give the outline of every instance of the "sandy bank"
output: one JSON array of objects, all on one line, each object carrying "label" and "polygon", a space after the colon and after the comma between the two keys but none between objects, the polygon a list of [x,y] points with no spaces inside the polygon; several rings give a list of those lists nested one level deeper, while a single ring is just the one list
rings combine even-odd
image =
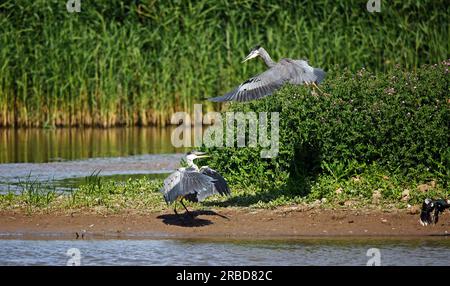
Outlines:
[{"label": "sandy bank", "polygon": [[192,218],[186,216],[178,217],[169,211],[144,215],[129,214],[113,215],[85,214],[81,213],[63,214],[38,214],[28,215],[23,213],[1,212],[0,221],[0,230],[1,238],[15,238],[34,239],[38,238],[75,239],[114,238],[248,238],[254,239],[277,238],[290,238],[314,236],[332,237],[339,236],[353,236],[357,237],[366,236],[395,236],[448,236],[450,232],[450,213],[443,213],[439,223],[434,226],[423,227],[418,222],[418,215],[412,215],[403,210],[387,212],[372,210],[368,211],[356,210],[331,210],[315,209],[306,211],[293,207],[285,207],[273,210],[232,209],[224,208],[208,211],[199,211],[193,212],[196,217]]}]

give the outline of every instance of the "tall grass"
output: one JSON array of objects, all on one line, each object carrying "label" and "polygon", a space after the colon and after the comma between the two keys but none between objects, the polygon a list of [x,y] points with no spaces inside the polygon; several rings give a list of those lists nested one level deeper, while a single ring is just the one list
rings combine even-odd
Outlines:
[{"label": "tall grass", "polygon": [[0,126],[67,126],[166,125],[173,111],[182,110],[190,111],[195,103],[206,97],[217,96],[230,89],[245,78],[262,70],[262,63],[240,65],[240,61],[252,46],[258,43],[266,47],[275,59],[282,57],[308,58],[313,65],[328,69],[336,64],[355,70],[362,66],[375,71],[385,71],[399,64],[412,69],[423,63],[436,63],[449,57],[448,17],[449,9],[446,1],[382,1],[382,13],[368,13],[365,0],[271,1],[246,0],[218,1],[158,1],[149,0],[121,1],[115,0],[81,1],[81,13],[68,13],[65,7],[66,1],[28,0],[5,0],[0,5]]},{"label": "tall grass", "polygon": [[28,213],[31,213],[34,208],[45,208],[60,195],[56,192],[56,188],[52,185],[50,181],[46,181],[42,182],[37,178],[32,178],[31,173],[29,175],[23,180],[19,180],[18,185],[20,193],[20,197],[22,197]]}]

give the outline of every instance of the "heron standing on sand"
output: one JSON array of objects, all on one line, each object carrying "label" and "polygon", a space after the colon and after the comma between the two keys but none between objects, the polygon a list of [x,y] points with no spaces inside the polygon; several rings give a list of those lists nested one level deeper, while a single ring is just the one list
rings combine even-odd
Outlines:
[{"label": "heron standing on sand", "polygon": [[184,204],[183,199],[193,202],[197,202],[202,201],[208,197],[215,194],[226,195],[230,195],[231,193],[226,181],[218,172],[206,166],[200,168],[193,162],[195,159],[208,157],[205,152],[191,151],[186,156],[187,167],[178,169],[164,180],[164,184],[161,191],[167,204],[175,203],[174,210],[175,214],[179,215],[176,210],[176,202],[179,201],[189,215],[190,213]]},{"label": "heron standing on sand", "polygon": [[260,46],[256,46],[251,51],[247,57],[243,61],[243,62],[256,57],[261,57],[269,69],[258,75],[249,79],[230,92],[222,96],[211,98],[208,100],[215,102],[236,101],[243,102],[258,99],[270,95],[275,91],[282,87],[286,83],[297,85],[303,84],[316,88],[321,92],[317,85],[325,78],[326,74],[322,69],[311,67],[306,60],[295,60],[287,58],[283,58],[277,63],[273,61],[266,50]]}]

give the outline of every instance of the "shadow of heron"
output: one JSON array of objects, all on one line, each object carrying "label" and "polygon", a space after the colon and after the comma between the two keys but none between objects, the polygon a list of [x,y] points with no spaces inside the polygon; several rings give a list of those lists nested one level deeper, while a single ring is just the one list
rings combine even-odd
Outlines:
[{"label": "shadow of heron", "polygon": [[185,227],[200,227],[213,224],[214,223],[207,219],[197,218],[201,215],[210,216],[218,216],[228,220],[229,218],[225,216],[210,210],[198,210],[196,211],[191,211],[190,214],[186,213],[177,215],[178,214],[164,214],[157,217],[157,218],[162,220],[163,223],[169,225],[173,225]]}]

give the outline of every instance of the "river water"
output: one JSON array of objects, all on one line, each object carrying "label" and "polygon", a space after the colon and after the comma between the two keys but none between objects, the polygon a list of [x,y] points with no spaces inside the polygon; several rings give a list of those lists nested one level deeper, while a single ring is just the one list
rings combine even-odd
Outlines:
[{"label": "river water", "polygon": [[116,180],[125,180],[131,177],[158,176],[169,173],[178,167],[180,160],[185,149],[173,147],[171,143],[171,128],[150,128],[123,128],[101,129],[90,128],[86,129],[76,128],[53,129],[49,130],[41,129],[0,129],[0,192],[20,192],[22,183],[37,181],[43,183],[43,186],[54,186],[58,189],[65,190],[70,189],[83,181],[85,177],[97,172],[100,176],[111,177]]},{"label": "river water", "polygon": [[347,239],[328,240],[320,239],[305,239],[298,241],[223,241],[187,240],[88,240],[84,241],[76,240],[0,240],[0,265],[65,265],[69,262],[84,265],[272,265],[366,265],[368,261],[379,257],[379,265],[420,265],[429,266],[450,264],[450,239],[442,238],[424,241],[415,239],[410,240],[394,241],[390,239],[367,239],[363,240]]}]

